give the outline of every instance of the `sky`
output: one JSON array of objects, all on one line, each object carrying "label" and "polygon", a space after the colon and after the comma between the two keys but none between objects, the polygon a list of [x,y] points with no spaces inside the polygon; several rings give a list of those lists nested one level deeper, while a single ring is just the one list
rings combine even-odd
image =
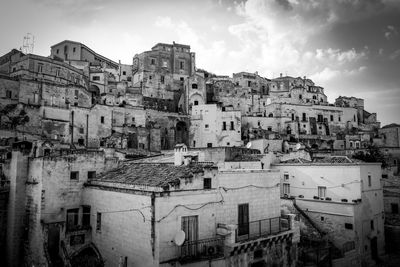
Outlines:
[{"label": "sky", "polygon": [[239,1],[221,0],[112,0],[1,0],[0,5],[0,55],[5,54],[13,48],[21,48],[26,33],[31,33],[35,38],[33,53],[45,56],[50,55],[50,46],[64,40],[71,40],[83,43],[95,51],[115,61],[131,64],[134,55],[149,50],[158,42],[169,43],[176,42],[191,45],[191,51],[196,53],[196,66],[219,75],[231,75],[241,71],[256,72],[269,79],[284,75],[310,78],[318,85],[323,86],[330,102],[339,96],[353,96],[365,99],[365,109],[370,112],[376,112],[382,125],[400,122],[400,0],[243,0]]}]

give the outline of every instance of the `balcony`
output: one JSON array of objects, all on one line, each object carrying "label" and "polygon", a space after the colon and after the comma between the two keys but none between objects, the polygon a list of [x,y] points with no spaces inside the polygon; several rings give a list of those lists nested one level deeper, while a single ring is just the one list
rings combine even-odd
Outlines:
[{"label": "balcony", "polygon": [[208,260],[218,258],[224,256],[224,237],[215,237],[201,240],[191,241],[186,241],[180,248],[180,258],[179,256],[181,262],[186,262],[197,261]]},{"label": "balcony", "polygon": [[254,221],[244,224],[238,224],[235,233],[235,242],[237,243],[251,240],[263,237],[267,237],[271,235],[275,235],[290,230],[290,225],[288,220],[284,218],[278,217],[273,218],[265,219],[262,220]]}]

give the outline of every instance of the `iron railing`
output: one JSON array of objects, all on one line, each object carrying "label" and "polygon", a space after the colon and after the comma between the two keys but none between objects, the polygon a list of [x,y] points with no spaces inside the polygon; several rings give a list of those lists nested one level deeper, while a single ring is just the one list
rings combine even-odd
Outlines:
[{"label": "iron railing", "polygon": [[236,234],[235,232],[236,238],[236,242],[246,241],[248,240],[255,239],[261,237],[265,237],[277,234],[286,231],[290,230],[290,225],[288,220],[280,217],[271,218],[260,220],[254,221],[237,225]]},{"label": "iron railing", "polygon": [[180,249],[180,256],[181,260],[189,260],[187,261],[198,260],[211,259],[220,257],[224,256],[224,241],[223,237],[215,237],[201,240],[191,241],[185,241]]}]

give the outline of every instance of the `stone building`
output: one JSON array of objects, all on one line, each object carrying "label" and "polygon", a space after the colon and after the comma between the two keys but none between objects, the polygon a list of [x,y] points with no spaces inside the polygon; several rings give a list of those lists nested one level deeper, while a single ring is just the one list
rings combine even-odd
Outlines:
[{"label": "stone building", "polygon": [[383,193],[380,181],[382,171],[379,163],[369,163],[357,161],[346,157],[328,157],[311,161],[299,158],[283,161],[273,164],[271,168],[280,170],[281,182],[281,196],[293,198],[297,206],[306,213],[309,218],[325,232],[333,243],[343,254],[348,265],[353,261],[363,264],[370,264],[378,262],[385,250]]},{"label": "stone building", "polygon": [[242,146],[241,135],[241,122],[240,111],[232,109],[231,107],[225,107],[215,104],[209,104],[207,105],[196,105],[192,107],[190,131],[190,141],[191,147],[207,147],[230,146]]}]

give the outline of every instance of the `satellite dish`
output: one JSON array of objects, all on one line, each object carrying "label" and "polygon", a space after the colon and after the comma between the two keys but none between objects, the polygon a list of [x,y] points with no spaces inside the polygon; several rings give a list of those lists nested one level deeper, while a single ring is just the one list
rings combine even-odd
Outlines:
[{"label": "satellite dish", "polygon": [[297,143],[296,146],[296,150],[299,150],[301,148],[301,144],[299,143]]},{"label": "satellite dish", "polygon": [[246,148],[251,148],[252,144],[251,142],[248,142],[246,146]]},{"label": "satellite dish", "polygon": [[180,246],[184,243],[185,239],[185,232],[181,230],[179,231],[175,234],[174,241],[173,239],[174,243],[178,246]]}]

